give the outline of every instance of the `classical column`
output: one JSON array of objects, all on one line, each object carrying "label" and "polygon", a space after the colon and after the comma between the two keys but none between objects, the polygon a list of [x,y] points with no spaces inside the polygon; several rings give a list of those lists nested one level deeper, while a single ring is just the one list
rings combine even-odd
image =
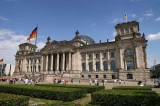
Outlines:
[{"label": "classical column", "polygon": [[[122,69],[123,65],[123,54],[122,56],[123,52],[122,54],[122,48],[119,48],[119,69]],[[124,69],[124,68],[123,67],[123,69]]]},{"label": "classical column", "polygon": [[53,54],[51,54],[51,61],[50,68],[52,72],[53,69]]},{"label": "classical column", "polygon": [[92,61],[93,67],[93,71],[96,71],[95,59],[94,52],[92,54]]},{"label": "classical column", "polygon": [[88,58],[87,53],[86,51],[85,61],[86,65],[86,71],[87,69],[89,73],[88,61]]},{"label": "classical column", "polygon": [[71,52],[69,52],[69,70],[71,70],[71,63],[72,65],[71,56]]},{"label": "classical column", "polygon": [[57,66],[56,70],[59,71],[59,54],[57,52]]},{"label": "classical column", "polygon": [[135,68],[139,68],[139,62],[138,49],[136,45],[135,50],[136,62],[137,63],[135,63],[137,67]]},{"label": "classical column", "polygon": [[48,71],[48,55],[46,55],[46,71]]},{"label": "classical column", "polygon": [[41,72],[43,72],[43,62],[44,56],[42,54],[41,61]]},{"label": "classical column", "polygon": [[35,72],[38,72],[38,58],[35,59],[35,63],[36,69],[35,67]]},{"label": "classical column", "polygon": [[65,68],[65,53],[63,53],[63,60],[62,69],[64,72]]},{"label": "classical column", "polygon": [[107,54],[107,59],[108,63],[107,61],[108,65],[108,70],[110,70],[110,53],[108,49]]},{"label": "classical column", "polygon": [[100,71],[104,70],[103,69],[103,64],[102,57],[103,59],[102,55],[102,52],[100,50]]}]

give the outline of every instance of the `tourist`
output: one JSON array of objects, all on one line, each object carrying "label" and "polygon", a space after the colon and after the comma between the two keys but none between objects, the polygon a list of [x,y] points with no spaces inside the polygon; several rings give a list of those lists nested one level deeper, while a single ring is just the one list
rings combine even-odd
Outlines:
[{"label": "tourist", "polygon": [[125,78],[124,80],[124,85],[125,83]]},{"label": "tourist", "polygon": [[119,80],[119,86],[121,84],[121,80]]},{"label": "tourist", "polygon": [[71,79],[71,83],[73,83],[73,79]]},{"label": "tourist", "polygon": [[26,86],[28,83],[28,79],[26,77],[25,82]]},{"label": "tourist", "polygon": [[92,85],[92,80],[91,81],[90,79],[89,84]]},{"label": "tourist", "polygon": [[102,83],[104,87],[104,80],[102,78]]},{"label": "tourist", "polygon": [[96,78],[94,81],[96,86],[98,83]]}]

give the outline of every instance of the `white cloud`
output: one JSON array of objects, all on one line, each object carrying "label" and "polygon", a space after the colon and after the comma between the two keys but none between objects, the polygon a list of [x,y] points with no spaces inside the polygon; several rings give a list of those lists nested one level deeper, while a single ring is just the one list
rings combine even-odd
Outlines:
[{"label": "white cloud", "polygon": [[152,14],[154,13],[147,13],[143,15],[149,17],[154,15]]},{"label": "white cloud", "polygon": [[159,40],[160,38],[160,32],[159,32],[155,34],[149,34],[147,37],[147,39],[151,41],[155,40]]},{"label": "white cloud", "polygon": [[4,21],[8,21],[10,19],[2,16],[1,17],[0,15],[0,20]]},{"label": "white cloud", "polygon": [[152,9],[148,10],[147,10],[144,15],[146,17],[150,17],[154,15]]},{"label": "white cloud", "polygon": [[130,17],[135,18],[136,16],[136,14],[134,12],[133,14],[129,14]]},{"label": "white cloud", "polygon": [[145,18],[142,17],[138,20],[141,21]]},{"label": "white cloud", "polygon": [[123,17],[121,18],[113,18],[112,23],[118,23],[123,22]]},{"label": "white cloud", "polygon": [[116,36],[116,32],[113,32],[112,35],[115,36]]},{"label": "white cloud", "polygon": [[[18,49],[18,45],[22,43],[25,43],[28,36],[23,35],[15,33],[13,30],[9,29],[2,29],[1,27],[0,32],[0,52],[1,50],[0,55],[0,59],[3,58],[5,63],[10,63],[14,64],[15,62],[15,56]],[[41,48],[43,47],[45,43],[41,42],[40,42],[36,44],[39,45],[37,46]]]},{"label": "white cloud", "polygon": [[160,17],[157,17],[155,21],[160,21]]}]

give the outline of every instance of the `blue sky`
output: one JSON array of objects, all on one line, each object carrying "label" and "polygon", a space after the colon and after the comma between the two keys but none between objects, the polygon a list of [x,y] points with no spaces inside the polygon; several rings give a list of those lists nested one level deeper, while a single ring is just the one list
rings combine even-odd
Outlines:
[{"label": "blue sky", "polygon": [[115,31],[114,26],[119,23],[126,22],[123,18],[126,11],[128,16],[128,21],[137,20],[140,24],[140,33],[145,33],[146,37],[148,40],[147,54],[148,58],[148,66],[150,67],[155,59],[158,64],[160,61],[160,49],[156,46],[160,44],[160,0],[0,0],[0,8],[1,6],[0,13],[0,58],[4,58],[5,63],[14,63],[15,59],[14,55],[18,49],[18,45],[21,43],[25,43],[27,38],[31,32],[36,26],[38,23],[38,46],[40,50],[45,44],[47,37],[50,36],[52,40],[71,40],[75,35],[76,30],[79,30],[80,34],[89,36],[97,42],[100,40],[103,42],[107,40],[114,40],[115,36]]}]

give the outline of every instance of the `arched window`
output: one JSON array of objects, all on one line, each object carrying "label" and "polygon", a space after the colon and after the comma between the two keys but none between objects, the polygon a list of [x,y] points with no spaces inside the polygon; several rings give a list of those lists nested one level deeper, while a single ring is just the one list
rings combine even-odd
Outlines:
[{"label": "arched window", "polygon": [[103,70],[106,71],[108,70],[108,65],[106,61],[104,61],[103,64]]},{"label": "arched window", "polygon": [[116,65],[114,60],[112,60],[111,63],[111,70],[115,70],[116,69]]},{"label": "arched window", "polygon": [[125,51],[125,55],[128,56],[133,55],[133,51],[130,49],[126,49]]}]

